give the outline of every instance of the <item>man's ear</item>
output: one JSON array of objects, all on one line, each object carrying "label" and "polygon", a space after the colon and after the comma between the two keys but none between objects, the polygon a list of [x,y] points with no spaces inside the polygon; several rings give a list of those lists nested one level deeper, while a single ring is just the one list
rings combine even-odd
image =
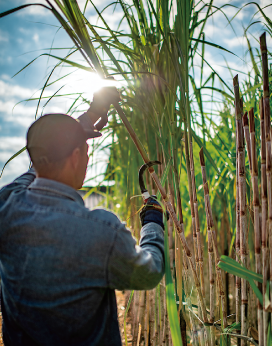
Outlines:
[{"label": "man's ear", "polygon": [[79,149],[78,147],[74,149],[70,157],[71,159],[71,163],[73,168],[76,170],[80,163],[80,147]]}]

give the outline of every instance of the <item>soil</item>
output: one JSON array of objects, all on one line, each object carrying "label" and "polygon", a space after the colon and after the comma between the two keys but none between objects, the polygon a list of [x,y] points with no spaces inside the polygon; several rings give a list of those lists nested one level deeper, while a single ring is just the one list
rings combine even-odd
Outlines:
[{"label": "soil", "polygon": [[[118,311],[119,324],[122,341],[122,345],[125,346],[124,323],[124,318],[125,310],[127,303],[129,292],[126,292],[116,291],[116,297],[117,301]],[[127,346],[131,346],[132,344],[131,326],[129,317],[128,315],[126,324],[127,336]],[[2,315],[0,311],[0,346],[4,346],[2,338]]]}]

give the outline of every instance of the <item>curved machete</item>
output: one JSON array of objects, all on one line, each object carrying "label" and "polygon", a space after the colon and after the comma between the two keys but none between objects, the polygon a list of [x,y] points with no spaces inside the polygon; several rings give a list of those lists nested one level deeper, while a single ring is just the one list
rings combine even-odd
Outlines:
[{"label": "curved machete", "polygon": [[150,167],[158,164],[159,165],[162,163],[159,161],[151,161],[149,162],[144,164],[140,167],[139,172],[139,183],[141,191],[142,196],[145,202],[150,196],[150,195],[145,186],[144,182],[143,175],[146,169]]}]

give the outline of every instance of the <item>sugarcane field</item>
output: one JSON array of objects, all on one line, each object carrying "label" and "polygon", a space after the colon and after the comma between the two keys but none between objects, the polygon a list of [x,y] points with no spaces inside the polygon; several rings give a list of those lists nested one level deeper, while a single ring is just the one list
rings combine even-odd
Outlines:
[{"label": "sugarcane field", "polygon": [[272,6],[271,0],[244,1],[240,0],[115,0],[0,0],[0,297],[0,345],[9,346],[248,346],[272,346]]}]

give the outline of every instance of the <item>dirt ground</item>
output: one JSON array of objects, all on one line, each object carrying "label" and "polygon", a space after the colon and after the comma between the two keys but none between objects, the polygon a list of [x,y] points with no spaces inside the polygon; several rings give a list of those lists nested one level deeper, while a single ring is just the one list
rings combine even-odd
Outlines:
[{"label": "dirt ground", "polygon": [[[127,299],[127,295],[126,295],[120,291],[116,291],[117,304],[118,308],[118,314],[120,330],[122,341],[123,346],[125,345],[124,325],[124,316],[126,305]],[[131,333],[131,326],[129,322],[129,318],[127,318],[126,328],[127,332],[127,336],[128,346],[131,346],[131,342],[132,338]],[[0,346],[4,346],[2,338],[2,315],[0,311],[0,323],[1,327],[0,338]]]}]

